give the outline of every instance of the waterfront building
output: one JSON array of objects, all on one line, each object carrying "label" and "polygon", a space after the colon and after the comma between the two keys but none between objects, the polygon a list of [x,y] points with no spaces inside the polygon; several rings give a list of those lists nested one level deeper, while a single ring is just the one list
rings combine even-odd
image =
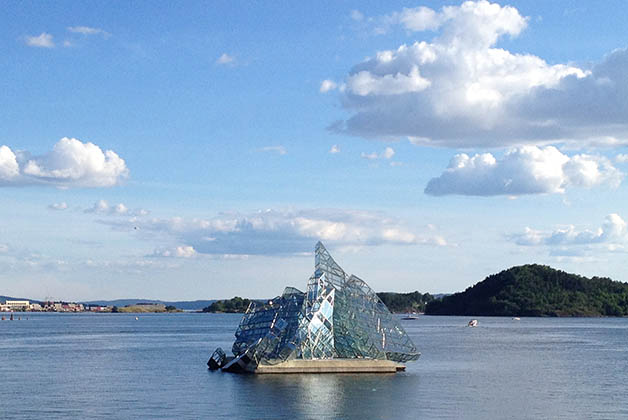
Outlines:
[{"label": "waterfront building", "polygon": [[308,282],[306,293],[292,287],[287,287],[282,295],[268,301],[252,301],[243,317],[235,334],[236,338],[232,348],[233,357],[227,357],[222,349],[217,349],[208,362],[209,368],[237,372],[277,373],[284,372],[357,372],[396,371],[405,368],[401,363],[417,360],[420,354],[398,320],[365,282],[356,276],[347,274],[333,259],[320,241],[315,248],[315,270]]},{"label": "waterfront building", "polygon": [[6,301],[4,306],[9,309],[7,310],[14,311],[25,311],[29,309],[30,307],[30,302],[27,300],[6,300]]}]

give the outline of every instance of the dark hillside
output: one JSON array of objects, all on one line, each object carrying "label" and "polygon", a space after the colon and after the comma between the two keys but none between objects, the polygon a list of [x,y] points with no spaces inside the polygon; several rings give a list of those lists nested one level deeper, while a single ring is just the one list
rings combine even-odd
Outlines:
[{"label": "dark hillside", "polygon": [[554,269],[547,266],[533,264],[514,267],[491,276],[464,291],[428,303],[425,313],[433,315],[474,315],[497,316],[628,316],[628,284],[598,277],[588,278]]},{"label": "dark hillside", "polygon": [[434,299],[429,293],[422,294],[417,291],[409,293],[381,292],[377,293],[378,296],[391,312],[396,313],[401,313],[424,312],[425,310],[426,304]]}]

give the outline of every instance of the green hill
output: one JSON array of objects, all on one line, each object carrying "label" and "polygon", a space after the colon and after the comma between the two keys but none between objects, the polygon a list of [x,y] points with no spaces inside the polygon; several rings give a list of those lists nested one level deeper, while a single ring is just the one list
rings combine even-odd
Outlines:
[{"label": "green hill", "polygon": [[377,293],[378,296],[391,312],[396,313],[401,313],[424,312],[425,310],[426,304],[434,299],[434,297],[428,293],[422,294],[417,291],[409,293],[381,292]]},{"label": "green hill", "polygon": [[203,308],[202,312],[217,313],[244,313],[247,309],[251,301],[250,299],[242,298],[237,296],[233,298],[226,300],[219,300],[214,302],[210,305],[204,308]]},{"label": "green hill", "polygon": [[497,316],[628,316],[628,284],[598,277],[588,278],[554,269],[547,266],[533,264],[514,267],[491,276],[464,291],[429,302],[426,308],[426,314],[435,315],[472,315]]}]

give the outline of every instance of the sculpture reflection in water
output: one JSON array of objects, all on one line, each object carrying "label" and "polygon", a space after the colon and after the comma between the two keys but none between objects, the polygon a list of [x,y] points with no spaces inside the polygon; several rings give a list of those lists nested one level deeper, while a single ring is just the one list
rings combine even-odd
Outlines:
[{"label": "sculpture reflection in water", "polygon": [[333,259],[320,241],[315,249],[315,273],[309,278],[306,294],[293,287],[287,287],[281,296],[265,302],[253,301],[245,313],[235,334],[236,339],[232,347],[233,357],[228,357],[219,347],[208,361],[209,368],[235,372],[255,372],[260,367],[276,365],[295,359],[309,360],[356,359],[387,360],[401,363],[418,359],[420,354],[398,321],[369,286],[355,275],[348,275]]}]

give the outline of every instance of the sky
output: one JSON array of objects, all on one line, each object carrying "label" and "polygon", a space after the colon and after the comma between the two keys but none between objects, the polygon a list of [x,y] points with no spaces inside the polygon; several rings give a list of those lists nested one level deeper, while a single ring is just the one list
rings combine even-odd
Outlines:
[{"label": "sky", "polygon": [[313,271],[313,248],[320,239],[344,270],[361,277],[376,291],[448,293],[464,290],[487,276],[519,264],[538,263],[579,274],[628,281],[624,262],[628,256],[628,207],[626,177],[628,162],[628,11],[623,1],[515,1],[499,3],[484,1],[338,1],[312,2],[201,2],[3,1],[0,46],[0,295],[75,300],[130,298],[176,300],[276,296],[288,285],[303,289]]}]

